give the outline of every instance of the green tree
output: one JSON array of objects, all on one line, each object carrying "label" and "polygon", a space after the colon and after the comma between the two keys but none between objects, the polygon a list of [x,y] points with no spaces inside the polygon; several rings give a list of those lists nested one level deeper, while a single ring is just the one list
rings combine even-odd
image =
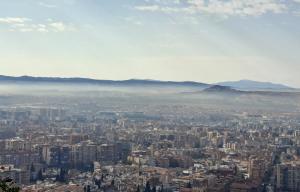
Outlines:
[{"label": "green tree", "polygon": [[11,179],[7,178],[8,179],[0,180],[0,191],[7,192],[19,192],[20,190],[20,188],[15,186],[14,185],[13,181]]}]

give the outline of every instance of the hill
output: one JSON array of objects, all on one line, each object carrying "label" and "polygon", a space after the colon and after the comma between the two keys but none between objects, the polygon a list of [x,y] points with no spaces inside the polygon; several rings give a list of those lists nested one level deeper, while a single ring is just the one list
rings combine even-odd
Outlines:
[{"label": "hill", "polygon": [[283,90],[285,91],[289,90],[293,90],[294,88],[284,85],[280,84],[276,84],[268,82],[262,82],[247,80],[242,80],[238,81],[232,81],[216,83],[218,84],[216,85],[227,86],[240,90],[249,91],[270,90],[277,91],[279,90]]}]

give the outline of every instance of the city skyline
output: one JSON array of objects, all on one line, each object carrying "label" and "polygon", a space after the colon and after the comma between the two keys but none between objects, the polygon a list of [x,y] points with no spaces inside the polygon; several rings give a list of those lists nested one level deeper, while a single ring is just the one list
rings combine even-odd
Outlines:
[{"label": "city skyline", "polygon": [[285,1],[277,0],[206,1],[202,0],[155,0],[139,1],[135,0],[102,2],[90,0],[86,1],[76,0],[42,0],[38,1],[32,0],[21,1],[13,0],[0,2],[0,51],[2,55],[0,62],[1,75],[23,76],[22,75],[61,77],[81,77],[118,80],[129,79],[150,79],[182,81],[194,81],[208,83],[245,79],[267,82],[281,83],[294,87],[300,87],[300,78],[297,72],[300,70],[299,61],[300,57],[297,51],[300,47],[299,33],[300,29],[300,2],[296,0]]}]

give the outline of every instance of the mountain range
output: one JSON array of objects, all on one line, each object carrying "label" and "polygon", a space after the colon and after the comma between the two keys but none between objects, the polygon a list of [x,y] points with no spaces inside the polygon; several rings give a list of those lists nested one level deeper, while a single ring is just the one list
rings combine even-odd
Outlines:
[{"label": "mountain range", "polygon": [[76,84],[84,84],[103,85],[130,86],[149,85],[156,86],[154,85],[161,86],[182,86],[203,87],[207,87],[211,86],[209,84],[201,83],[190,81],[185,81],[179,82],[173,81],[169,81],[147,80],[134,79],[124,80],[101,80],[86,78],[71,78],[49,77],[41,77],[23,76],[17,77],[0,75],[0,83],[55,83]]},{"label": "mountain range", "polygon": [[11,84],[38,84],[45,83],[74,84],[78,84],[82,85],[87,84],[93,85],[112,86],[152,86],[175,87],[190,87],[195,88],[200,90],[213,91],[275,91],[293,91],[296,89],[281,84],[277,84],[266,82],[261,82],[248,80],[234,81],[226,82],[222,82],[214,84],[209,84],[191,81],[184,81],[180,82],[174,81],[145,80],[138,79],[120,80],[101,80],[86,78],[71,78],[49,77],[43,77],[23,76],[17,77],[0,75],[0,84],[10,83]]},{"label": "mountain range", "polygon": [[290,90],[295,89],[281,84],[276,84],[268,82],[260,82],[248,80],[241,80],[239,81],[232,81],[217,83],[219,85],[223,86],[227,86],[235,89],[247,91],[264,90]]}]

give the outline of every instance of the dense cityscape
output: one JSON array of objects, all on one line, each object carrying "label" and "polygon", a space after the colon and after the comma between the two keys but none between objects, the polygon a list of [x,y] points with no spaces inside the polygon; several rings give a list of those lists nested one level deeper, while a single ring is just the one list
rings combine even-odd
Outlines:
[{"label": "dense cityscape", "polygon": [[[282,106],[276,110],[260,103],[250,103],[251,107],[236,103],[238,99],[246,96],[236,96],[236,93],[225,93],[223,100],[197,99],[194,95],[182,96],[166,94],[154,94],[147,96],[135,93],[113,93],[109,92],[101,96],[93,92],[79,93],[62,93],[60,97],[54,93],[47,95],[19,95],[1,96],[2,104],[0,112],[0,178],[11,178],[14,185],[20,187],[21,191],[69,191],[100,192],[104,191],[161,192],[175,191],[184,192],[247,192],[264,191],[269,192],[300,191],[300,119],[299,106],[288,111]],[[208,92],[209,98],[222,92]],[[250,96],[251,100],[258,99],[263,96]],[[235,104],[225,104],[232,99]],[[275,99],[283,96],[274,96]]]}]

